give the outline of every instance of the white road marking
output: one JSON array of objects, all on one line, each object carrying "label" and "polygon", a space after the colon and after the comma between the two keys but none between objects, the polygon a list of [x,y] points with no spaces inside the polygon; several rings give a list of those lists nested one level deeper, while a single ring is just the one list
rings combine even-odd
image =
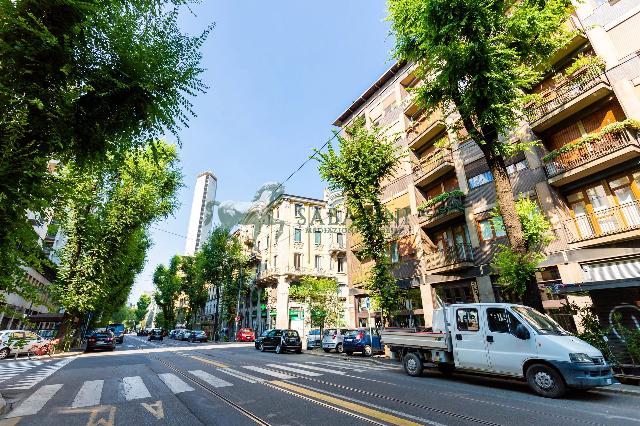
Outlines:
[{"label": "white road marking", "polygon": [[177,394],[183,392],[193,391],[194,389],[175,375],[170,373],[164,373],[162,374],[158,374],[158,376],[167,386],[174,394]]},{"label": "white road marking", "polygon": [[205,371],[199,370],[192,370],[188,372],[201,379],[207,383],[217,388],[222,387],[233,386],[233,384],[211,375]]},{"label": "white road marking", "polygon": [[21,381],[11,386],[9,386],[5,389],[18,390],[22,390],[31,388],[37,384],[74,360],[77,356],[69,357],[57,362],[52,365],[43,368],[29,375],[24,377]]},{"label": "white road marking", "polygon": [[122,387],[122,393],[125,399],[128,400],[150,398],[151,396],[140,376],[133,376],[131,377],[124,377],[122,380],[123,389]]},{"label": "white road marking", "polygon": [[93,381],[85,381],[80,389],[77,394],[71,406],[72,408],[76,408],[94,406],[99,405],[103,388],[104,380],[95,380]]},{"label": "white road marking", "polygon": [[304,375],[313,377],[318,376],[322,376],[322,374],[305,370],[298,369],[296,368],[292,368],[284,365],[272,364],[267,364],[268,367],[270,367],[287,371],[287,372],[296,373]]},{"label": "white road marking", "polygon": [[252,376],[243,372],[229,368],[225,368],[223,369],[219,369],[218,371],[235,377],[250,383],[261,383],[265,381],[264,379],[254,376]]},{"label": "white road marking", "polygon": [[5,418],[12,418],[30,415],[37,414],[52,397],[62,388],[63,384],[56,384],[54,385],[46,385],[41,387],[26,399],[15,409],[8,414]]},{"label": "white road marking", "polygon": [[292,363],[288,363],[288,365],[299,367],[301,367],[312,370],[324,372],[334,374],[340,375],[344,375],[347,374],[343,371],[337,370],[333,370],[316,366],[313,366],[305,364]]},{"label": "white road marking", "polygon": [[308,364],[318,365],[327,366],[333,368],[339,368],[339,369],[352,371],[359,372],[363,372],[367,370],[365,370],[348,366],[340,365],[336,365],[332,363],[322,362],[308,362]]},{"label": "white road marking", "polygon": [[273,371],[255,366],[243,366],[243,368],[249,369],[258,372],[281,379],[293,379],[294,377],[286,374]]}]

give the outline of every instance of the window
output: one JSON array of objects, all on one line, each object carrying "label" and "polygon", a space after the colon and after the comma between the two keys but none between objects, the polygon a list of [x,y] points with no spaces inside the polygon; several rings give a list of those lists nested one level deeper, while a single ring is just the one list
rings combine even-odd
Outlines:
[{"label": "window", "polygon": [[303,209],[303,205],[298,203],[294,205],[295,217],[297,218],[302,217]]},{"label": "window", "polygon": [[275,208],[273,212],[273,215],[274,219],[280,218],[279,217],[279,209],[277,208]]},{"label": "window", "polygon": [[336,210],[335,213],[336,222],[339,223],[343,222],[342,221],[342,211],[340,210]]},{"label": "window", "polygon": [[396,242],[392,242],[390,248],[390,255],[392,263],[395,263],[399,261],[399,254],[398,243]]},{"label": "window", "polygon": [[317,255],[316,254],[314,263],[315,269],[320,270],[322,269],[322,259],[320,255]]},{"label": "window", "polygon": [[273,267],[276,268],[277,266],[277,255],[274,255],[273,262]]},{"label": "window", "polygon": [[270,237],[268,235],[266,238],[266,247],[269,248]]},{"label": "window", "polygon": [[260,250],[260,242],[258,239],[257,244],[257,250]]},{"label": "window", "polygon": [[516,163],[507,166],[507,170],[508,174],[512,174],[525,169],[529,167],[525,159]]},{"label": "window", "polygon": [[486,241],[490,241],[494,239],[506,236],[506,232],[504,228],[503,220],[501,216],[497,216],[482,220],[478,222],[478,229],[481,240]]},{"label": "window", "polygon": [[301,264],[302,254],[300,253],[294,253],[294,268],[299,269],[301,268]]},{"label": "window", "polygon": [[478,313],[477,309],[473,308],[464,308],[456,310],[456,315],[457,329],[460,331],[468,331],[477,332],[479,329]]},{"label": "window", "polygon": [[340,273],[345,272],[345,258],[343,257],[338,257],[337,260],[337,272],[339,272]]},{"label": "window", "polygon": [[343,247],[344,245],[344,235],[341,233],[337,233],[336,240],[337,238],[337,243],[339,247]]},{"label": "window", "polygon": [[322,240],[321,235],[321,231],[317,230],[314,233],[315,246],[316,245],[320,245]]},{"label": "window", "polygon": [[294,231],[294,242],[301,242],[302,240],[302,232],[300,228],[295,228]]},{"label": "window", "polygon": [[472,177],[468,179],[469,189],[473,189],[493,181],[493,177],[490,171],[486,171],[486,172],[480,174]]},{"label": "window", "polygon": [[515,329],[520,322],[508,311],[504,309],[498,308],[487,308],[487,320],[489,329],[491,332],[504,333],[515,333]]}]

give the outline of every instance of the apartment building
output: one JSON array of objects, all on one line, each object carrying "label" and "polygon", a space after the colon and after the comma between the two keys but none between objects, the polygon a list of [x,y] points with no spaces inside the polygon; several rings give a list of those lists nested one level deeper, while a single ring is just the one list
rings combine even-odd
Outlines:
[{"label": "apartment building", "polygon": [[[333,278],[337,280],[339,287],[337,297],[341,299],[346,313],[354,308],[347,303],[348,294],[346,250],[346,217],[341,194],[326,190],[323,199],[317,199],[283,193],[266,206],[252,209],[239,226],[239,237],[256,267],[250,293],[242,302],[240,312],[243,326],[251,327],[259,331],[272,327],[296,329],[302,336],[309,330],[311,316],[307,305],[302,301],[289,298],[290,287],[296,285],[304,276]],[[344,323],[349,316],[344,315]]]},{"label": "apartment building", "polygon": [[[507,138],[514,141],[540,141],[539,147],[506,159],[515,196],[535,199],[552,223],[555,239],[546,249],[548,256],[538,277],[545,307],[553,313],[569,299],[593,304],[603,325],[612,325],[612,316],[618,312],[626,325],[637,328],[640,321],[640,151],[637,122],[640,117],[640,39],[636,35],[640,22],[640,4],[635,0],[582,2],[567,24],[573,31],[571,40],[552,57],[553,69],[532,92],[537,94],[524,111],[526,119]],[[420,83],[412,73],[412,64],[395,64],[334,122],[335,126],[346,127],[356,118],[364,116],[369,126],[375,124],[385,129],[388,135],[402,134],[395,142],[407,155],[398,173],[381,187],[384,203],[399,215],[389,244],[399,285],[410,290],[406,308],[395,322],[429,325],[436,295],[446,302],[491,302],[500,297],[490,265],[498,244],[507,242],[501,219],[491,214],[497,202],[493,180],[479,147],[465,135],[451,130],[459,118],[455,111],[439,111],[426,115],[416,104],[410,89]],[[368,264],[358,259],[359,239],[350,235],[348,248],[350,292],[358,322],[374,321],[375,313],[367,311],[367,294],[362,284]]]},{"label": "apartment building", "polygon": [[212,172],[208,171],[199,174],[196,181],[192,203],[185,247],[185,255],[192,256],[198,251],[210,233],[213,226],[213,217],[215,201],[217,189],[217,178]]}]

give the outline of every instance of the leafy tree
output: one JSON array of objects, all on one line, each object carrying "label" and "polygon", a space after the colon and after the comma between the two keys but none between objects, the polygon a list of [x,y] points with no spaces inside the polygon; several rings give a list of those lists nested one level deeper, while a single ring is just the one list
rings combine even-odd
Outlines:
[{"label": "leafy tree", "polygon": [[111,168],[92,172],[89,168],[68,164],[61,172],[61,180],[67,184],[70,192],[61,225],[68,240],[60,256],[61,262],[56,282],[57,297],[68,313],[74,316],[82,316],[88,312],[101,313],[107,317],[126,301],[136,275],[143,268],[146,252],[150,244],[146,231],[150,224],[171,214],[177,205],[176,192],[181,183],[181,174],[178,169],[176,147],[162,142],[157,142],[154,148],[138,148],[128,153]]},{"label": "leafy tree", "polygon": [[111,323],[123,323],[127,322],[130,323],[135,321],[135,309],[130,307],[125,304],[121,306],[110,316],[109,321]]},{"label": "leafy tree", "polygon": [[179,278],[181,282],[181,291],[187,295],[188,299],[189,314],[188,322],[193,325],[197,317],[203,309],[207,300],[207,286],[199,273],[198,273],[196,256],[182,256],[180,260],[180,271]]},{"label": "leafy tree", "polygon": [[132,148],[141,147],[168,131],[176,134],[192,114],[189,98],[206,90],[200,79],[201,48],[211,28],[194,38],[183,34],[178,25],[180,6],[189,4],[189,0],[0,0],[0,272],[0,290],[19,292],[26,285],[12,282],[21,274],[20,265],[34,265],[39,247],[28,213],[45,216],[64,188],[51,171],[52,159],[80,165],[124,155]]},{"label": "leafy tree", "polygon": [[[418,102],[429,112],[443,105],[454,106],[460,116],[461,125],[482,150],[494,179],[498,204],[502,213],[510,247],[520,257],[527,253],[527,242],[516,211],[511,184],[504,160],[523,147],[519,144],[510,144],[500,135],[506,135],[522,120],[521,109],[526,92],[542,78],[548,59],[567,39],[563,25],[572,10],[572,0],[533,0],[511,1],[476,0],[388,0],[392,32],[396,39],[395,56],[400,60],[415,63],[417,73],[424,83],[416,89]],[[529,276],[523,302],[542,311],[541,300],[535,278]]]},{"label": "leafy tree", "polygon": [[326,325],[338,327],[342,326],[342,319],[343,305],[340,301],[338,295],[339,285],[335,279],[327,278],[303,277],[299,283],[291,286],[289,294],[290,298],[303,302],[307,304],[311,315],[311,326],[324,328]]},{"label": "leafy tree", "polygon": [[378,128],[367,129],[363,119],[357,119],[351,126],[345,129],[345,135],[338,135],[339,145],[338,153],[330,143],[326,153],[316,151],[320,164],[319,169],[321,177],[328,182],[331,189],[343,191],[351,220],[351,228],[362,236],[364,242],[362,256],[374,260],[374,265],[370,274],[367,287],[373,298],[377,300],[383,314],[389,315],[398,305],[400,298],[400,291],[391,272],[391,263],[388,252],[388,229],[390,218],[380,198],[380,187],[384,180],[392,176],[401,158],[396,148]]},{"label": "leafy tree", "polygon": [[[155,301],[162,311],[162,327],[166,329],[174,328],[176,321],[176,315],[175,302],[180,293],[181,285],[180,280],[177,276],[181,257],[177,255],[171,258],[168,268],[161,264],[156,267],[153,276],[153,280],[156,290],[153,295]],[[160,321],[156,320],[157,324]]]},{"label": "leafy tree", "polygon": [[151,297],[146,294],[142,294],[136,304],[135,312],[135,316],[136,324],[140,323],[144,318],[146,316],[147,310],[151,302]]}]

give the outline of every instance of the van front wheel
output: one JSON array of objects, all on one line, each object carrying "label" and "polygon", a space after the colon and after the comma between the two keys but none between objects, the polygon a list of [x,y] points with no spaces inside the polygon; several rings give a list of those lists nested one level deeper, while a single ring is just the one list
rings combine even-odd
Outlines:
[{"label": "van front wheel", "polygon": [[543,364],[534,364],[527,369],[526,374],[527,381],[530,388],[539,395],[548,398],[557,398],[561,396],[565,393],[566,389],[563,379],[559,373],[555,369]]},{"label": "van front wheel", "polygon": [[403,363],[406,373],[411,376],[416,377],[421,376],[423,372],[423,366],[422,361],[418,354],[414,353],[409,353],[404,356]]}]

